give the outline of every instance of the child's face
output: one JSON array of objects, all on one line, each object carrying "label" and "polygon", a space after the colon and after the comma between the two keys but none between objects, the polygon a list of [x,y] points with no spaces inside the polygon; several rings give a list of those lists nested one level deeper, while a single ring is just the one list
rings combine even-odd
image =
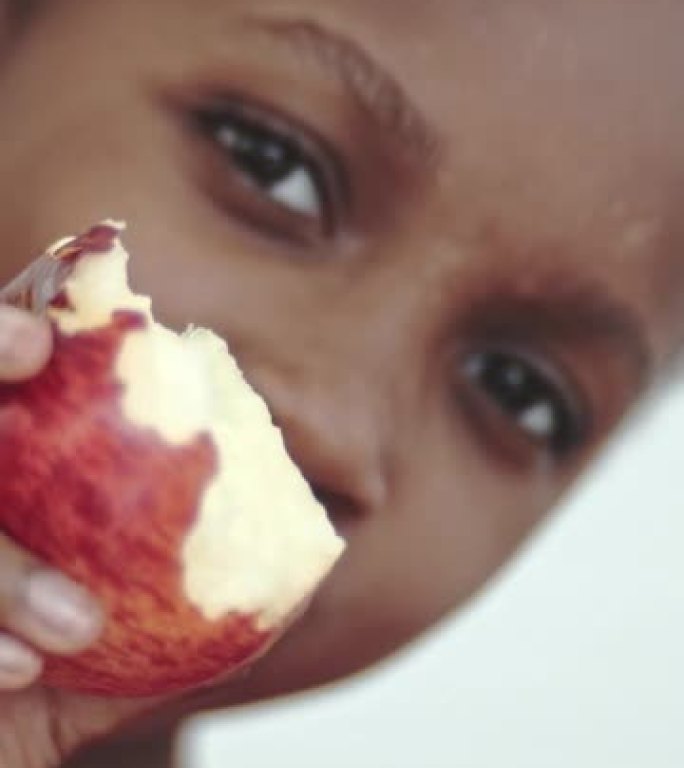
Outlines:
[{"label": "child's face", "polygon": [[159,318],[180,328],[190,321],[210,326],[227,338],[249,377],[270,403],[293,454],[349,541],[349,551],[301,624],[233,695],[246,697],[299,687],[350,672],[389,652],[462,602],[497,569],[548,510],[676,345],[684,234],[680,207],[684,159],[684,93],[679,82],[684,3],[657,0],[641,4],[610,0],[460,0],[45,0],[45,8],[17,41],[0,76],[0,237],[4,280],[48,242],[107,216],[127,219],[135,287],[153,294]]}]

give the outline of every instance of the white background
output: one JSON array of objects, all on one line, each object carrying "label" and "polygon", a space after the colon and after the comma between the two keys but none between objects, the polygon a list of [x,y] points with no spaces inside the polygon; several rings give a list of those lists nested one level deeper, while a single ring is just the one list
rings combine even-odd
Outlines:
[{"label": "white background", "polygon": [[182,768],[266,768],[274,765],[313,768],[684,768],[684,465],[684,388],[680,388],[633,426],[559,514],[480,600],[388,667],[336,690],[253,711],[216,714],[199,719],[186,729],[180,748]]}]

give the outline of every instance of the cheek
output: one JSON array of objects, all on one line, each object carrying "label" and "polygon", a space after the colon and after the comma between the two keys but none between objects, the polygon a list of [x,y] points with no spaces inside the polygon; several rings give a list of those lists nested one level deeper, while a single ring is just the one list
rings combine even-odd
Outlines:
[{"label": "cheek", "polygon": [[[409,627],[414,635],[461,605],[485,584],[512,555],[553,505],[559,494],[558,482],[539,482],[537,478],[517,477],[504,470],[498,470],[494,461],[482,453],[464,424],[455,423],[453,433],[443,430],[444,416],[433,430],[427,420],[423,432],[413,429],[413,451],[409,461],[394,474],[397,480],[389,507],[369,520],[351,541],[344,574],[353,584],[348,590],[359,602],[368,606],[372,600],[382,621],[393,622],[405,633]],[[371,595],[366,587],[371,583],[376,591]]]},{"label": "cheek", "polygon": [[111,218],[128,222],[127,241],[140,256],[131,266],[133,284],[152,296],[161,321],[179,329],[190,323],[203,324],[239,338],[254,336],[255,326],[268,324],[279,329],[292,310],[293,271],[262,257],[261,246],[210,205],[186,173],[183,140],[167,114],[146,103],[138,93],[121,93],[114,119],[105,119],[110,106],[97,94],[83,94],[84,104],[71,104],[68,111],[57,105],[39,131],[20,131],[21,124],[34,125],[38,107],[29,99],[12,113],[11,121],[0,130],[12,136],[12,142],[0,142],[0,239],[4,249],[0,264],[0,284],[5,283],[48,243],[65,234],[84,230],[94,221]]},{"label": "cheek", "polygon": [[513,500],[505,482],[496,489],[485,471],[476,475],[455,473],[453,463],[447,476],[425,463],[406,470],[390,505],[347,531],[349,548],[300,625],[257,671],[251,684],[268,692],[271,685],[300,685],[303,679],[315,683],[355,672],[386,657],[459,608],[499,569],[542,515],[529,513],[529,500],[522,493]]},{"label": "cheek", "polygon": [[108,217],[126,220],[133,230],[143,230],[158,221],[157,230],[193,215],[193,197],[180,172],[179,149],[173,125],[145,92],[145,79],[116,59],[115,51],[105,57],[95,55],[82,41],[89,31],[64,29],[65,25],[48,21],[45,29],[31,37],[6,72],[0,72],[0,103],[4,104],[0,131],[0,231],[4,250],[17,256],[5,256],[1,277],[6,279],[24,259],[38,254],[46,243],[65,233],[82,231],[93,222]]},{"label": "cheek", "polygon": [[[145,139],[145,131],[104,121],[97,114],[86,120],[78,114],[62,113],[57,103],[54,113],[47,116],[41,132],[23,131],[15,124],[11,146],[0,141],[0,168],[2,172],[0,222],[4,245],[9,242],[23,259],[36,255],[60,233],[76,233],[104,217],[127,219],[131,224],[168,217],[170,205],[178,195],[164,173],[165,165],[159,161],[162,150],[149,150],[160,142]],[[21,113],[14,113],[15,123],[33,125],[38,119],[30,102]],[[147,129],[146,122],[139,120],[138,128]],[[3,277],[8,275],[3,266]]]},{"label": "cheek", "polygon": [[[110,218],[128,222],[127,240],[141,257],[132,264],[132,278],[137,287],[153,296],[161,320],[176,326],[221,319],[209,308],[225,306],[227,289],[236,283],[226,278],[225,243],[212,239],[211,222],[206,220],[206,206],[201,206],[197,194],[180,171],[179,149],[170,126],[148,106],[138,105],[132,97],[133,108],[127,108],[128,120],[109,122],[96,118],[85,120],[77,114],[53,114],[54,130],[44,129],[55,140],[13,130],[19,138],[11,146],[0,142],[0,239],[4,248],[0,268],[0,283],[5,283],[44,248],[44,244],[66,234],[85,230],[93,221]],[[15,121],[32,123],[32,106],[28,104],[23,114],[15,114]]]}]

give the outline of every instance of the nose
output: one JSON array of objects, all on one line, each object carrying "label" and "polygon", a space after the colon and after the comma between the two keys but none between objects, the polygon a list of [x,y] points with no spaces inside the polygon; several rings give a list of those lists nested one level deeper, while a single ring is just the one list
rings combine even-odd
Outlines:
[{"label": "nose", "polygon": [[322,377],[309,368],[305,373],[287,373],[272,366],[269,370],[259,369],[248,372],[251,382],[268,403],[275,423],[282,430],[287,449],[320,500],[336,518],[364,515],[384,506],[388,497],[387,465],[384,436],[381,432],[379,414],[375,412],[360,381],[351,377]]}]

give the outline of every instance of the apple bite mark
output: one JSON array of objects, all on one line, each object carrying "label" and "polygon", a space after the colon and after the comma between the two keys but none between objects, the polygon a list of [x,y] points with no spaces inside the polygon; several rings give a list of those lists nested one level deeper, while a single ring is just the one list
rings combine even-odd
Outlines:
[{"label": "apple bite mark", "polygon": [[209,331],[191,328],[180,336],[153,321],[149,299],[132,293],[127,284],[127,255],[117,238],[121,226],[106,222],[80,238],[63,241],[40,259],[5,292],[17,302],[47,314],[54,327],[55,352],[49,366],[31,382],[0,386],[0,525],[18,541],[86,585],[103,601],[110,614],[103,639],[90,651],[73,658],[48,660],[46,681],[85,691],[123,695],[157,694],[194,686],[224,675],[261,655],[282,633],[338,559],[344,546],[292,460],[263,400],[245,380],[223,341]]}]

